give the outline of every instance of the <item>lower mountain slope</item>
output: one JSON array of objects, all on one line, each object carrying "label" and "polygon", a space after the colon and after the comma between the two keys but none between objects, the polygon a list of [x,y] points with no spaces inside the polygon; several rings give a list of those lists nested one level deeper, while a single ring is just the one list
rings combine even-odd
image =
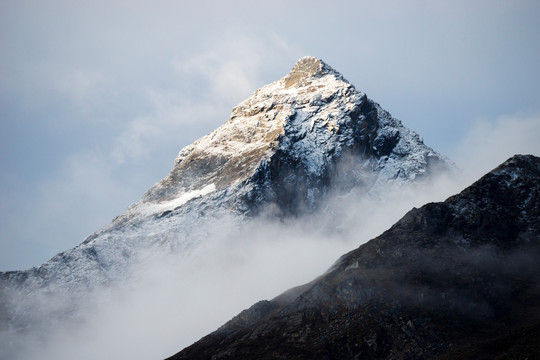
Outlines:
[{"label": "lower mountain slope", "polygon": [[386,232],[340,258],[328,272],[308,284],[290,290],[270,301],[261,301],[238,315],[219,329],[173,356],[169,360],[192,359],[497,359],[536,359],[540,358],[540,247],[540,158],[529,155],[516,155],[458,194],[440,203],[431,203],[409,212]]}]

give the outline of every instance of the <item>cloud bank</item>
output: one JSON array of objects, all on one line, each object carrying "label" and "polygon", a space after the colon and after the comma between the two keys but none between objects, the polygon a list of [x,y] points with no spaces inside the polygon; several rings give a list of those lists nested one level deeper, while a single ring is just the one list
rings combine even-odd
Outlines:
[{"label": "cloud bank", "polygon": [[[4,333],[0,338],[10,358],[23,359],[38,356],[43,359],[72,358],[91,359],[108,357],[141,359],[166,357],[217,328],[245,308],[260,300],[273,298],[289,288],[310,281],[324,272],[343,254],[381,233],[396,221],[410,208],[431,200],[441,200],[451,194],[456,184],[441,176],[435,181],[409,187],[389,188],[382,197],[366,197],[362,189],[328,199],[320,212],[302,218],[278,220],[272,217],[263,216],[246,223],[226,219],[212,225],[203,244],[191,253],[171,253],[149,250],[130,270],[130,278],[109,288],[97,288],[83,303],[74,319],[58,320],[52,315],[25,335],[18,333]],[[25,300],[42,315],[55,308],[57,302],[69,301],[70,294],[61,294],[52,305],[50,296],[44,296],[41,300],[35,296]]]}]

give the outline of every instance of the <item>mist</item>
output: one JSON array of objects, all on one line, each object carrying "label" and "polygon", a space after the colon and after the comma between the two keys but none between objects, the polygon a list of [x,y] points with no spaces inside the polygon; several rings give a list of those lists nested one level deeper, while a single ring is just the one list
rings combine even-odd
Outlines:
[{"label": "mist", "polygon": [[109,287],[96,289],[77,306],[76,313],[65,319],[57,319],[55,313],[63,302],[69,302],[69,294],[59,294],[57,298],[42,294],[19,294],[19,299],[37,312],[36,318],[45,318],[39,325],[29,327],[25,333],[4,331],[0,339],[0,344],[6,358],[15,359],[39,358],[44,359],[76,358],[81,359],[109,358],[156,359],[168,357],[216,329],[241,311],[260,300],[273,298],[290,288],[310,281],[322,274],[342,255],[383,232],[414,206],[418,207],[428,201],[440,201],[454,193],[459,185],[448,177],[439,176],[424,180],[416,185],[402,186],[389,186],[385,193],[367,196],[360,187],[328,198],[314,214],[293,218],[277,218],[264,211],[259,217],[246,221],[226,217],[213,224],[207,232],[209,236],[190,252],[176,253],[157,247],[146,252],[126,271],[131,274],[128,279]]}]

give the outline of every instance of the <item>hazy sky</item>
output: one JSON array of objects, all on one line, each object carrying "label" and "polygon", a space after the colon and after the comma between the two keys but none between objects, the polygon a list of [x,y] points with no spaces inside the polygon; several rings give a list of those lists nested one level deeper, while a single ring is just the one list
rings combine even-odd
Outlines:
[{"label": "hazy sky", "polygon": [[167,174],[179,150],[228,120],[231,108],[263,85],[284,76],[299,58],[306,55],[318,56],[344,75],[354,85],[424,137],[426,144],[454,159],[460,166],[485,171],[517,152],[540,153],[540,20],[539,1],[306,1],[68,1],[0,0],[0,192],[0,271],[36,267],[56,253],[76,245],[140,198],[144,191]]}]

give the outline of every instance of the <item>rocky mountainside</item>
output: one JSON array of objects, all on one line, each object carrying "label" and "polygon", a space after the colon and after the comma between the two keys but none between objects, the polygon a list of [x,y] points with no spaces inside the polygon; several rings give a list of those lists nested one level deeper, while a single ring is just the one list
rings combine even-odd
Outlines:
[{"label": "rocky mountainside", "polygon": [[375,193],[391,183],[399,184],[414,181],[437,169],[449,169],[453,166],[447,159],[423,144],[422,139],[348,82],[336,71],[319,59],[307,57],[300,60],[285,77],[260,89],[233,109],[229,120],[214,131],[181,150],[169,175],[150,189],[139,201],[105,227],[88,237],[78,246],[57,255],[39,267],[28,270],[0,273],[1,316],[25,324],[32,323],[36,305],[31,302],[31,298],[50,299],[49,304],[59,304],[50,313],[63,313],[66,307],[55,300],[56,293],[68,292],[73,304],[86,297],[93,287],[129,277],[130,267],[154,249],[185,254],[205,240],[210,227],[226,217],[242,222],[269,208],[277,216],[296,216],[314,211],[328,193],[345,192],[361,187],[367,193]]},{"label": "rocky mountainside", "polygon": [[328,272],[312,282],[290,290],[270,301],[262,301],[241,313],[216,331],[170,358],[175,360],[186,359],[492,359],[540,359],[540,353],[540,241],[540,157],[518,155],[513,157],[458,194],[440,203],[431,203],[409,212],[386,232],[340,258]]}]

